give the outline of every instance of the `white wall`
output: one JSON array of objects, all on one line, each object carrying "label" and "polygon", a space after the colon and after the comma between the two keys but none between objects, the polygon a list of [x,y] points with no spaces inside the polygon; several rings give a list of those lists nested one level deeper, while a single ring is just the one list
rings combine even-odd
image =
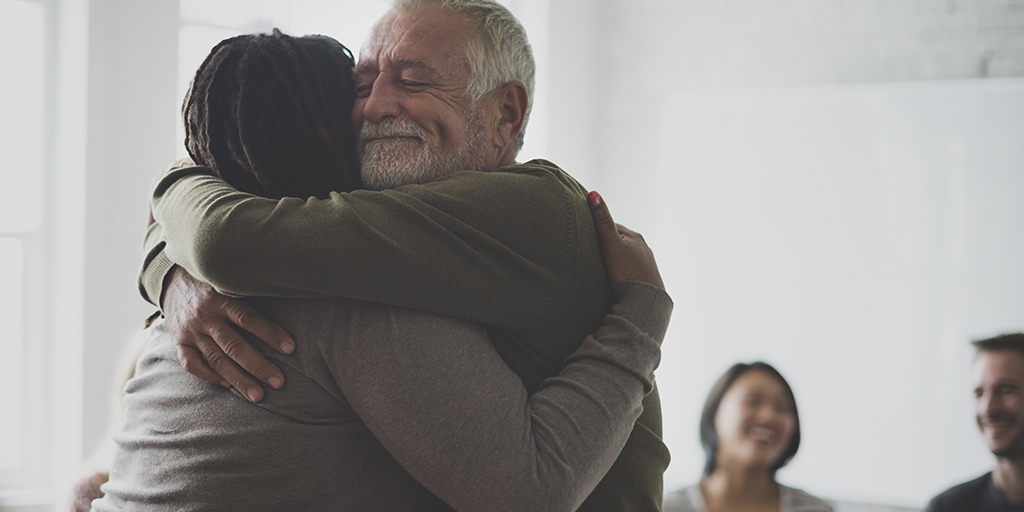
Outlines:
[{"label": "white wall", "polygon": [[174,161],[176,117],[173,108],[177,86],[178,0],[90,0],[89,5],[87,144],[85,191],[84,359],[83,394],[83,448],[86,455],[94,449],[107,426],[114,369],[127,336],[142,327],[144,319],[154,310],[140,298],[135,280],[141,261],[141,236],[146,224],[148,188],[153,176]]},{"label": "white wall", "polygon": [[675,457],[665,482],[671,489],[698,478],[701,454],[696,425],[705,394],[717,376],[736,360],[763,359],[777,365],[796,390],[804,434],[800,455],[779,475],[783,481],[833,498],[920,506],[939,490],[984,472],[992,462],[973,426],[969,339],[1024,329],[1024,241],[1019,237],[1024,221],[1024,79],[1002,79],[741,91],[680,93],[669,98],[662,110],[659,179],[654,193],[658,224],[652,235],[676,309],[659,380],[666,411],[666,439]]},{"label": "white wall", "polygon": [[551,152],[577,174],[592,173],[597,177],[591,186],[604,188],[610,200],[629,201],[629,210],[619,216],[637,226],[648,225],[655,212],[653,204],[641,200],[656,172],[657,138],[654,134],[665,97],[679,91],[790,87],[834,84],[1021,76],[1024,72],[1024,17],[1021,0],[855,0],[551,0],[552,104],[565,116],[553,114]]},{"label": "white wall", "polygon": [[[553,159],[607,198],[617,220],[644,232],[658,255],[678,305],[659,377],[666,414],[666,436],[675,457],[665,480],[669,489],[696,478],[701,462],[696,427],[699,406],[715,377],[736,359],[767,358],[793,378],[806,424],[804,449],[781,479],[833,497],[921,506],[928,495],[984,469],[990,461],[972,426],[967,378],[969,339],[1022,326],[1020,248],[1012,242],[1024,226],[1024,216],[1012,198],[1024,194],[1024,163],[1015,152],[1021,117],[999,117],[1019,110],[1019,97],[1006,95],[979,103],[988,79],[1024,75],[1024,2],[996,0],[909,1],[732,0],[551,0],[552,106],[550,152]],[[949,80],[976,80],[978,84],[948,84]]]}]

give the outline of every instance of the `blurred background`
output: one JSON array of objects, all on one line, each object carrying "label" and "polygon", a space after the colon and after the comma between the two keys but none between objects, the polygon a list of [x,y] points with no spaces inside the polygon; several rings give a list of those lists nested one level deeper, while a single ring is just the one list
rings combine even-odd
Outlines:
[{"label": "blurred background", "polygon": [[[670,491],[698,479],[703,457],[696,432],[700,408],[713,380],[734,361],[763,359],[777,366],[796,390],[804,437],[799,455],[780,475],[781,482],[833,499],[919,508],[939,490],[987,471],[992,462],[973,425],[969,340],[1024,328],[1024,0],[506,0],[530,33],[539,66],[536,102],[521,160],[548,158],[606,197],[618,221],[644,233],[657,255],[676,308],[658,376],[665,412],[665,437],[674,455],[665,487]],[[278,28],[296,35],[318,32],[336,37],[356,52],[372,22],[388,7],[383,1],[280,0],[0,0],[0,70],[0,154],[0,358],[0,511],[43,510],[63,497],[82,460],[98,446],[107,428],[114,368],[125,342],[153,310],[138,294],[136,281],[150,180],[184,153],[178,109],[192,74],[214,43],[230,35]]]}]

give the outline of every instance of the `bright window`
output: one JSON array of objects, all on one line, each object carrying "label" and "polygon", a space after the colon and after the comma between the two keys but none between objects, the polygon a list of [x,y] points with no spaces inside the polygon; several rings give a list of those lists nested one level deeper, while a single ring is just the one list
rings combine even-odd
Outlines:
[{"label": "bright window", "polygon": [[0,488],[40,485],[46,477],[44,457],[37,457],[46,453],[42,437],[46,422],[39,404],[45,389],[38,367],[39,356],[45,349],[47,340],[43,333],[45,323],[39,290],[45,288],[40,271],[46,261],[44,248],[47,238],[47,221],[43,190],[46,172],[45,150],[47,109],[46,84],[46,4],[41,1],[19,0],[0,0],[0,19],[4,20],[4,30],[0,31],[0,67],[6,76],[2,86],[4,101],[0,102],[0,153],[4,156],[0,169],[0,353],[5,363],[0,376],[0,461]]},{"label": "bright window", "polygon": [[[22,361],[23,345],[23,310],[22,306],[23,284],[23,249],[21,241],[15,238],[0,238],[0,325],[2,329],[0,339],[0,352],[12,361]],[[22,364],[12,364],[0,373],[0,388],[6,390],[0,396],[0,410],[6,411],[0,418],[0,471],[17,470],[22,464],[24,459],[23,446],[23,412],[22,399],[23,379]]]}]

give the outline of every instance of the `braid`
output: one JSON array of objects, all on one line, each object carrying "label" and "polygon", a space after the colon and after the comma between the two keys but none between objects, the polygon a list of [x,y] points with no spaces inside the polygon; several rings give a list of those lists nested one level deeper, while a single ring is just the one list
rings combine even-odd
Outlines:
[{"label": "braid", "polygon": [[355,139],[350,120],[355,97],[352,69],[354,61],[350,52],[334,39],[323,36],[290,37],[275,29],[272,34],[235,36],[218,44],[199,68],[183,106],[186,132],[186,146],[191,157],[198,164],[210,167],[225,181],[242,191],[268,197],[327,197],[331,191],[349,191],[361,187],[355,150]]}]

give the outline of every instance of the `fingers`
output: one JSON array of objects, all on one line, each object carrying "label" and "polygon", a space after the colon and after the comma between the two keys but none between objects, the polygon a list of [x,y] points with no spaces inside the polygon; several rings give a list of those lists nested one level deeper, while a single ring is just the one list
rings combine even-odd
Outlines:
[{"label": "fingers", "polygon": [[615,224],[602,197],[596,192],[591,192],[587,197],[601,244],[607,270],[610,280],[613,284],[630,281],[638,281],[664,288],[654,255],[642,235],[621,225]]},{"label": "fingers", "polygon": [[[214,357],[226,357],[232,363],[230,367],[235,368],[240,367],[253,376],[269,385],[274,389],[278,389],[283,386],[284,380],[283,373],[250,343],[245,337],[240,334],[228,323],[210,324],[207,330],[208,336],[212,338],[219,350],[212,351]],[[204,351],[208,361],[215,370],[220,370],[210,358],[208,354]],[[244,392],[244,388],[237,389]],[[221,374],[230,380],[227,375]]]},{"label": "fingers", "polygon": [[294,350],[295,344],[288,332],[268,319],[245,302],[234,300],[229,302],[225,309],[228,318],[240,327],[253,334],[275,350],[284,354],[291,354]]},{"label": "fingers", "polygon": [[632,230],[625,226],[615,223],[617,233],[620,237],[629,240],[644,240],[641,234]]},{"label": "fingers", "polygon": [[252,378],[224,352],[215,340],[203,336],[203,339],[196,345],[209,368],[236,389],[244,396],[254,403],[262,400],[264,394],[262,388],[258,382]]},{"label": "fingers", "polygon": [[196,347],[182,344],[177,344],[178,359],[180,364],[186,372],[198,378],[211,384],[218,385],[228,388],[231,387],[230,383],[224,379],[207,364],[201,352]]},{"label": "fingers", "polygon": [[179,358],[186,371],[205,381],[217,384],[227,382],[234,386],[245,396],[255,402],[263,399],[263,389],[253,376],[276,390],[284,385],[284,374],[256,349],[240,332],[249,331],[263,340],[272,348],[286,354],[294,351],[295,343],[285,330],[279,327],[242,300],[227,297],[217,292],[208,284],[194,278],[182,269],[173,272],[165,289],[165,312],[169,329],[179,345]]},{"label": "fingers", "polygon": [[593,191],[588,194],[587,198],[599,237],[604,245],[608,244],[615,237],[619,236],[615,223],[605,202],[598,192]]}]

